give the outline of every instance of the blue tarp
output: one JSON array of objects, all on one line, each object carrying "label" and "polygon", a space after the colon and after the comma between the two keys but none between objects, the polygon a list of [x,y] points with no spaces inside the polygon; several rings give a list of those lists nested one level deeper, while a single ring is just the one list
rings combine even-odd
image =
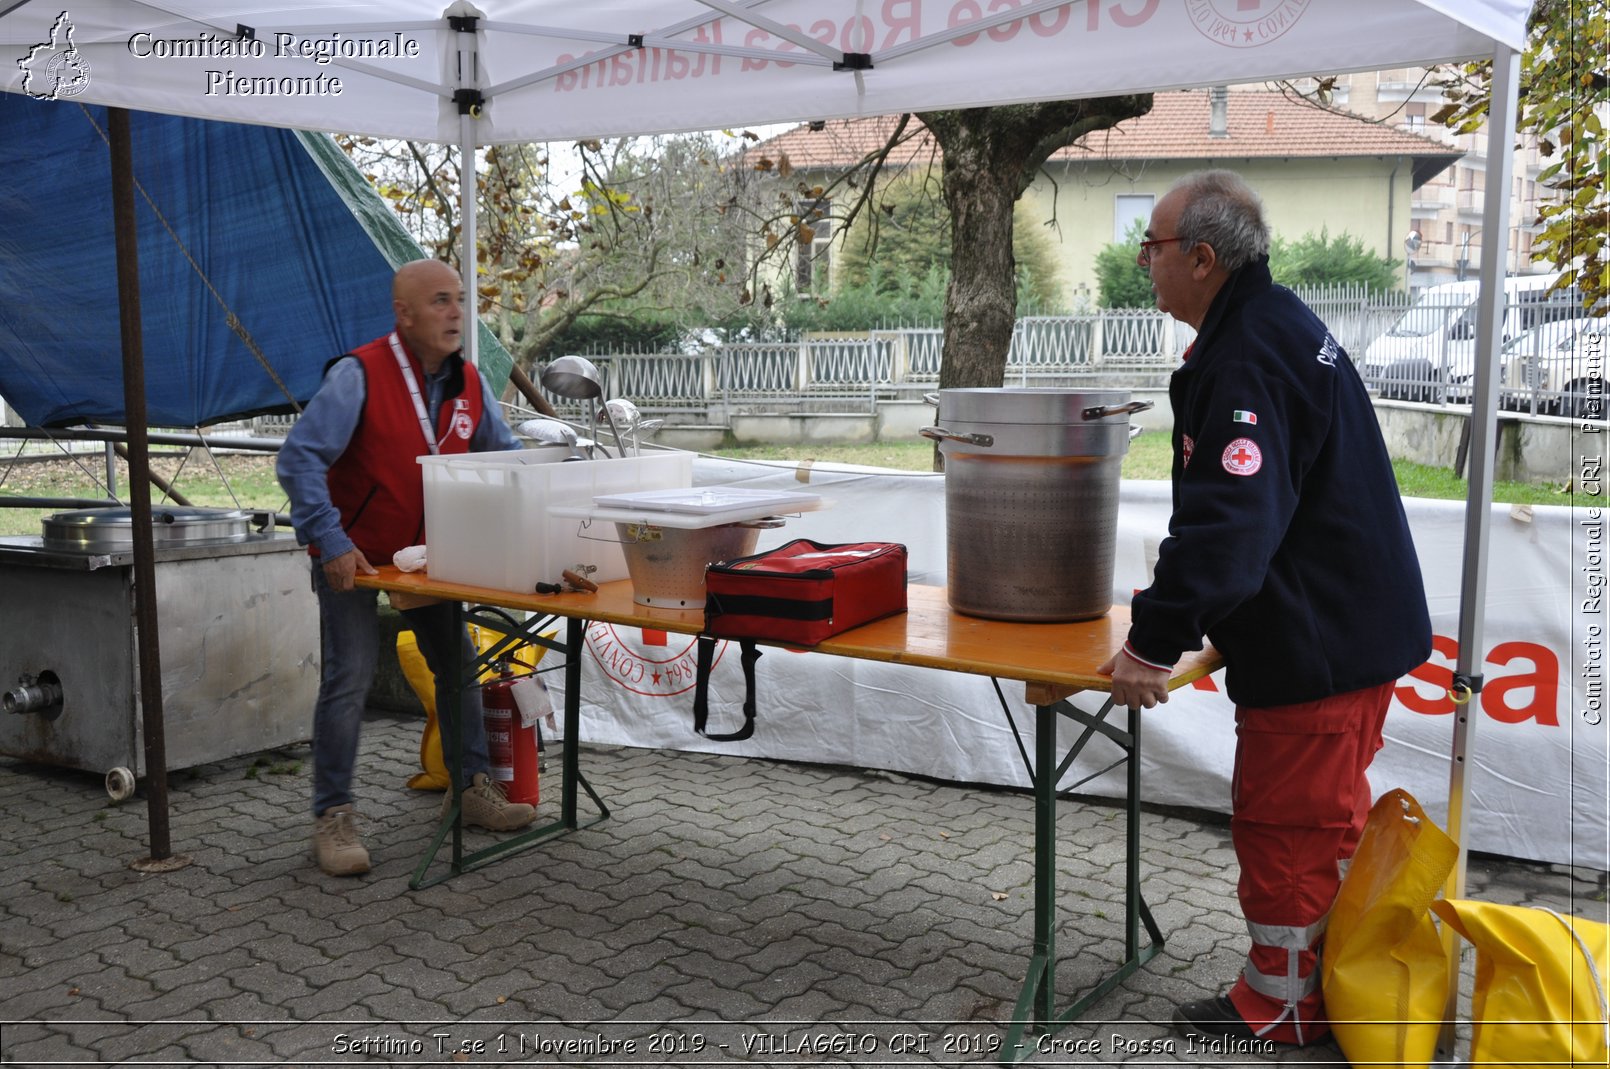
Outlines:
[{"label": "blue tarp", "polygon": [[[290,410],[313,395],[327,361],[391,328],[389,289],[393,264],[420,255],[326,135],[130,112],[134,176],[157,207],[135,193],[149,426],[196,427],[253,414]],[[0,93],[0,141],[8,164],[0,175],[0,395],[33,427],[125,423],[109,157],[105,109]],[[488,333],[482,328],[482,366],[499,386],[507,373],[507,354],[487,348]],[[232,312],[264,356],[260,361],[228,322]]]}]

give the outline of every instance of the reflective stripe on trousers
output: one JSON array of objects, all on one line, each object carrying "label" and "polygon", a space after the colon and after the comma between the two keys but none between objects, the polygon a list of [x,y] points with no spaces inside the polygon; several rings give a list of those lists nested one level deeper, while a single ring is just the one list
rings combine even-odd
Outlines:
[{"label": "reflective stripe on trousers", "polygon": [[[1262,1037],[1284,1022],[1289,1020],[1298,1043],[1305,1042],[1303,1027],[1305,1021],[1313,1023],[1319,1015],[1319,948],[1328,920],[1328,913],[1326,918],[1305,927],[1247,923],[1254,947],[1241,975],[1241,982],[1258,994],[1280,1005],[1280,1010],[1273,1020],[1254,1027],[1254,1032]],[[1285,958],[1285,971],[1280,973],[1263,972],[1254,964],[1272,956]],[[1310,1033],[1308,1039],[1318,1038]]]}]

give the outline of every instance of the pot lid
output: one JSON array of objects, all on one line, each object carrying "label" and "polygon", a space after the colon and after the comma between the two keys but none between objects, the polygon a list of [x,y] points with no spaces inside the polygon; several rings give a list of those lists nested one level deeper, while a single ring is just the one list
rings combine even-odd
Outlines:
[{"label": "pot lid", "polygon": [[[108,552],[131,549],[133,542],[133,508],[126,506],[110,506],[61,512],[45,517],[42,521],[44,543],[47,548],[91,552]],[[249,537],[249,515],[238,509],[168,505],[151,508],[153,544],[158,547],[239,542]]]},{"label": "pot lid", "polygon": [[[1123,405],[1130,400],[1130,392],[1125,390],[1084,390],[1049,387],[1004,387],[943,389],[939,391],[938,417],[940,422],[962,421],[1004,424],[1039,424],[1078,425],[1085,422],[1080,414],[1087,408]],[[1128,421],[1113,419],[1114,425]]]}]

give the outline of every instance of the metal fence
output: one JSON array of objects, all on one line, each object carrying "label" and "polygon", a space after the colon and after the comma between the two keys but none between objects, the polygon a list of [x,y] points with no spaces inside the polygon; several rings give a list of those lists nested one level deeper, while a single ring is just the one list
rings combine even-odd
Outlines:
[{"label": "metal fence", "polygon": [[[1498,311],[1502,346],[1498,355],[1497,400],[1501,410],[1529,414],[1602,419],[1605,319],[1584,317],[1579,292],[1518,294]],[[1474,391],[1479,327],[1474,291],[1455,297],[1430,295],[1399,309],[1391,321],[1373,323],[1377,330],[1351,354],[1364,380],[1384,398],[1438,405],[1471,403]]]},{"label": "metal fence", "polygon": [[[725,423],[734,412],[870,413],[885,399],[916,396],[938,384],[944,333],[937,324],[883,325],[867,332],[806,335],[791,341],[700,345],[695,351],[588,354],[604,371],[608,396],[630,397],[644,413],[679,422]],[[1474,347],[1471,306],[1426,309],[1424,302],[1411,307],[1409,295],[1371,293],[1361,287],[1333,286],[1299,291],[1355,362],[1368,386],[1385,398],[1437,405],[1469,404]],[[1155,310],[1118,309],[1084,315],[1022,317],[1014,327],[1004,380],[1011,385],[1103,385],[1133,389],[1163,387],[1194,335],[1190,328]],[[1604,320],[1578,320],[1570,299],[1551,299],[1506,312],[1507,341],[1501,362],[1500,405],[1511,412],[1603,417]],[[1436,315],[1447,321],[1422,352],[1392,356],[1407,319]],[[550,396],[560,415],[584,420],[589,414],[586,403]]]},{"label": "metal fence", "polygon": [[1357,359],[1370,344],[1400,318],[1410,303],[1411,295],[1405,292],[1373,292],[1362,286],[1344,284],[1335,286],[1299,288],[1296,292],[1327,326],[1342,348]]},{"label": "metal fence", "polygon": [[[867,412],[881,400],[931,389],[939,380],[943,347],[943,329],[933,325],[890,325],[859,333],[810,334],[785,342],[706,344],[694,353],[592,353],[588,357],[605,369],[606,387],[613,395],[630,397],[641,410],[673,418],[695,411]],[[1021,384],[1050,384],[1125,373],[1127,385],[1162,384],[1190,339],[1190,331],[1161,313],[1142,310],[1113,310],[1090,315],[1025,317],[1016,324],[1006,364],[1006,381]],[[564,415],[580,411],[574,402],[549,398]]]}]

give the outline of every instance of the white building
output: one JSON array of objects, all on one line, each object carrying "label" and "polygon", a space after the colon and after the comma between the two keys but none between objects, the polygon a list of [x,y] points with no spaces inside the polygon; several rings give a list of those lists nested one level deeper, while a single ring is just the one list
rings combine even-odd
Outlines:
[{"label": "white building", "polygon": [[[1485,126],[1472,134],[1457,135],[1430,119],[1447,101],[1435,84],[1435,75],[1424,68],[1404,68],[1338,76],[1328,94],[1330,104],[1403,130],[1431,137],[1464,153],[1452,166],[1427,180],[1413,192],[1409,226],[1402,240],[1418,235],[1418,247],[1411,253],[1401,246],[1394,255],[1409,258],[1411,286],[1416,289],[1475,275],[1482,249],[1482,213],[1487,181],[1487,131]],[[1541,228],[1537,222],[1539,205],[1559,198],[1556,193],[1538,184],[1537,175],[1550,161],[1541,153],[1536,136],[1521,133],[1517,138],[1520,149],[1513,165],[1506,274],[1530,274],[1554,270],[1551,265],[1532,263],[1532,241]],[[1311,79],[1293,84],[1296,89],[1313,96],[1319,89]],[[1267,89],[1263,84],[1236,88]]]}]

